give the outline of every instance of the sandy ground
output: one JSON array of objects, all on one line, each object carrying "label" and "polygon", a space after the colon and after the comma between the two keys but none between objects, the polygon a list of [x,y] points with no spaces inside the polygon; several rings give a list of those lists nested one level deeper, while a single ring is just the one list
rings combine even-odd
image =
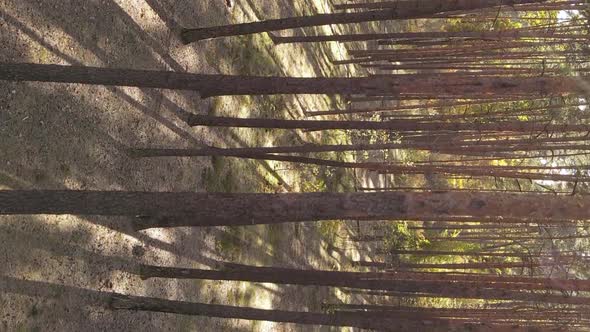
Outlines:
[{"label": "sandy ground", "polygon": [[[332,224],[295,224],[270,227],[177,229],[134,232],[125,218],[61,216],[17,216],[0,218],[0,331],[302,331],[321,330],[312,327],[139,312],[111,311],[92,304],[91,291],[105,291],[211,303],[298,310],[320,310],[322,301],[337,301],[344,296],[334,289],[307,288],[233,282],[154,280],[143,281],[127,271],[139,262],[182,267],[210,267],[220,260],[251,264],[342,269],[356,251],[344,252],[325,243]],[[126,147],[192,147],[207,143],[219,146],[265,145],[324,139],[313,134],[218,130],[187,127],[177,116],[183,112],[298,118],[304,109],[326,109],[338,105],[338,101],[327,97],[223,98],[202,101],[197,93],[148,89],[53,84],[0,82],[0,189],[58,189],[180,191],[274,191],[301,190],[303,180],[292,167],[275,163],[239,162],[202,158],[186,159],[176,158],[136,160],[127,157]],[[327,11],[330,5],[323,1],[298,1],[238,0],[230,11],[223,0],[85,0],[0,0],[0,61],[69,64],[206,73],[312,76],[319,75],[351,75],[350,67],[335,71],[327,59],[342,57],[344,50],[339,44],[273,47],[265,35],[203,42],[184,47],[176,37],[181,26],[194,27]]]}]

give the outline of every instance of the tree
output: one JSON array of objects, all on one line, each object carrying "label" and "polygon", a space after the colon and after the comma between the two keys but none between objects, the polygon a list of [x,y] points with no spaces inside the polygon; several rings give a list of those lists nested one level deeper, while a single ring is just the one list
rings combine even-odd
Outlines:
[{"label": "tree", "polygon": [[70,191],[64,190],[15,191],[0,191],[0,214],[58,214],[135,216],[135,226],[139,229],[162,227],[265,224],[308,221],[354,219],[364,220],[407,219],[422,219],[450,216],[492,217],[515,218],[526,220],[532,219],[536,222],[590,219],[590,201],[587,197],[526,194],[515,194],[464,192],[402,192],[354,193],[338,193],[234,194],[179,192]]},{"label": "tree", "polygon": [[[478,324],[457,322],[441,319],[434,324],[432,320],[424,321],[406,320],[397,318],[391,319],[384,317],[377,319],[371,314],[344,312],[336,312],[331,314],[277,310],[268,310],[234,306],[194,303],[183,301],[174,301],[155,298],[121,295],[117,294],[111,298],[110,308],[120,310],[136,310],[171,313],[188,315],[268,321],[290,323],[333,326],[348,326],[369,329],[400,331],[414,331],[426,328],[430,331],[437,332],[458,332],[466,330],[476,332],[530,332],[532,328],[526,324],[488,324],[484,325]],[[545,332],[554,331],[553,327],[540,326],[532,329],[536,332]]]},{"label": "tree", "polygon": [[554,124],[535,121],[509,121],[482,123],[456,122],[424,122],[412,120],[372,121],[330,120],[293,120],[271,119],[218,117],[205,115],[191,114],[188,118],[187,123],[192,126],[244,127],[249,128],[268,128],[322,130],[339,129],[390,130],[410,132],[417,131],[435,132],[440,131],[462,131],[483,132],[487,131],[502,132],[523,132],[527,133],[540,131],[563,132],[582,132],[589,131],[590,126],[583,124]]},{"label": "tree", "polygon": [[526,97],[579,94],[587,93],[579,78],[555,76],[551,77],[464,77],[460,78],[452,77],[447,78],[443,75],[423,77],[410,75],[404,77],[388,76],[378,76],[347,78],[316,78],[240,76],[193,74],[163,71],[136,70],[73,66],[27,64],[6,64],[0,64],[0,80],[15,81],[33,81],[128,86],[198,91],[203,98],[215,96],[230,95],[312,94],[339,94],[348,95],[361,94],[401,96],[409,94],[414,97],[423,96],[445,96],[459,98],[489,98],[495,96],[515,96]]},{"label": "tree", "polygon": [[[445,279],[441,278],[437,280],[419,279],[410,279],[402,273],[373,273],[329,271],[247,266],[235,266],[230,264],[221,270],[185,269],[146,265],[141,265],[139,275],[144,279],[157,277],[163,278],[222,280],[234,280],[256,282],[269,282],[281,284],[309,285],[339,287],[343,287],[411,293],[419,293],[442,297],[455,298],[520,300],[525,301],[546,301],[550,303],[565,304],[590,304],[590,298],[584,297],[569,298],[563,294],[545,293],[529,293],[520,290],[542,290],[547,291],[563,289],[562,283],[556,281],[549,285],[535,282],[533,278],[528,278],[532,283],[512,283],[499,277],[492,282],[481,280],[474,280],[470,281],[454,279],[452,275]],[[511,266],[517,264],[504,263],[508,267],[522,267],[522,263],[518,266]],[[488,264],[493,268],[493,263]]]}]

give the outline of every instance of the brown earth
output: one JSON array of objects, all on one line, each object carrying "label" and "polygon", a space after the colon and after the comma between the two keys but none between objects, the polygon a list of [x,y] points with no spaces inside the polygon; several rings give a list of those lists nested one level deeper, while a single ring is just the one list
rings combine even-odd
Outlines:
[{"label": "brown earth", "polygon": [[[0,219],[0,330],[9,331],[308,331],[321,329],[291,325],[140,312],[112,311],[93,305],[82,290],[116,292],[198,302],[296,310],[321,310],[321,302],[345,300],[346,296],[335,289],[210,281],[142,280],[127,271],[140,262],[171,266],[208,268],[221,260],[249,264],[339,269],[348,266],[351,255],[359,255],[356,250],[343,251],[342,237],[347,228],[332,222],[234,228],[195,228],[134,232],[125,218],[65,216],[13,216]],[[303,109],[327,109],[343,105],[338,98],[312,96],[246,97],[203,100],[195,92],[39,83],[0,83],[0,189],[68,189],[103,190],[275,192],[309,190],[351,190],[351,175],[346,173],[278,163],[204,158],[175,158],[135,160],[126,155],[126,147],[194,147],[205,143],[220,146],[250,146],[324,141],[334,143],[347,141],[343,132],[324,135],[296,132],[189,128],[177,117],[185,111],[240,116],[301,118]],[[182,71],[204,73],[311,76],[354,75],[353,67],[333,67],[328,59],[345,57],[342,44],[273,46],[267,35],[229,38],[183,46],[177,37],[180,26],[194,27],[329,11],[327,0],[303,1],[237,0],[230,10],[223,0],[196,1],[178,0],[98,0],[76,1],[0,0],[0,61],[87,65],[103,67]],[[331,28],[326,27],[310,30],[329,32]]]}]

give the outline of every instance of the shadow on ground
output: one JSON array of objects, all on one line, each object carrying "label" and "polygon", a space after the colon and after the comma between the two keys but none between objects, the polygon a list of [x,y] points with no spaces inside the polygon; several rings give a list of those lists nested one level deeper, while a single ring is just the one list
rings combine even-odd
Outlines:
[{"label": "shadow on ground", "polygon": [[[320,310],[323,301],[337,302],[342,296],[335,289],[211,281],[141,280],[131,273],[137,263],[192,267],[209,267],[222,260],[246,264],[335,269],[348,267],[350,252],[342,251],[332,235],[347,233],[347,224],[294,224],[235,228],[231,227],[134,231],[126,218],[62,216],[7,216],[0,219],[0,271],[3,286],[13,290],[0,296],[2,330],[105,330],[310,331],[309,327],[136,312],[113,312],[93,305],[92,290],[204,302],[297,310]],[[78,85],[0,82],[0,189],[56,189],[178,191],[277,192],[293,190],[346,188],[326,184],[348,181],[345,175],[325,180],[320,170],[270,162],[199,158],[177,158],[134,160],[126,154],[127,147],[245,146],[321,142],[341,143],[342,136],[283,131],[219,130],[186,127],[181,117],[192,112],[246,116],[298,118],[304,109],[327,109],[339,106],[340,99],[306,96],[219,98],[203,101],[195,92]],[[181,26],[202,26],[255,19],[260,16],[275,17],[302,14],[307,1],[244,1],[230,13],[222,1],[104,0],[47,2],[28,0],[6,0],[0,10],[0,42],[5,46],[0,53],[0,61],[46,63],[209,73],[275,75],[345,75],[345,68],[332,69],[327,59],[334,57],[332,46],[272,47],[267,36],[240,37],[183,46],[176,37]],[[302,184],[310,179],[318,185]]]}]

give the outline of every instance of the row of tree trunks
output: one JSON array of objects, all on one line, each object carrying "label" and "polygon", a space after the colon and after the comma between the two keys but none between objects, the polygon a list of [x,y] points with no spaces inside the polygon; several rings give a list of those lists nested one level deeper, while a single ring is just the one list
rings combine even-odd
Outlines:
[{"label": "row of tree trunks", "polygon": [[[364,163],[346,162],[324,159],[305,157],[271,154],[249,153],[238,153],[220,150],[216,151],[208,150],[213,155],[234,157],[258,160],[271,160],[315,165],[344,168],[359,169],[366,169],[376,171],[382,174],[430,174],[434,173],[439,174],[462,175],[481,177],[496,177],[535,180],[546,180],[572,182],[589,182],[590,178],[578,175],[556,174],[537,172],[522,172],[509,167],[478,166],[469,168],[465,166],[444,166],[430,165],[402,166],[383,163],[376,163],[370,162]],[[140,150],[130,150],[132,156],[137,157],[174,156],[195,156],[195,150]],[[456,149],[452,151],[437,149],[438,152],[466,154],[470,153]],[[569,169],[565,167],[553,167],[550,169]],[[570,145],[565,148],[572,148]]]},{"label": "row of tree trunks", "polygon": [[[501,138],[499,134],[495,132],[489,138],[483,133],[476,135],[474,140],[468,135],[449,135],[433,138],[432,134],[424,136],[424,139],[412,138],[401,139],[401,143],[365,143],[346,145],[325,145],[313,144],[265,147],[222,148],[208,147],[193,149],[159,149],[155,148],[137,149],[128,149],[129,154],[135,157],[204,156],[237,156],[251,154],[300,153],[335,152],[405,149],[426,150],[442,153],[453,153],[457,150],[466,151],[493,152],[506,151],[536,151],[573,149],[574,150],[590,150],[586,144],[574,144],[568,145],[564,143],[584,141],[590,141],[588,136],[563,136],[539,138]],[[587,168],[586,164],[578,166],[569,166],[571,168]],[[514,165],[513,169],[524,169],[528,166],[519,167]],[[568,166],[559,166],[560,169]],[[559,144],[546,144],[548,143],[561,143]]]},{"label": "row of tree trunks", "polygon": [[[306,116],[336,115],[362,113],[372,113],[385,112],[402,113],[399,111],[414,110],[425,110],[455,107],[466,107],[479,106],[504,105],[513,102],[512,100],[499,100],[497,101],[491,100],[489,101],[450,102],[442,102],[425,104],[411,105],[407,105],[391,107],[359,108],[355,108],[346,110],[309,111],[305,112]],[[526,110],[534,111],[532,110],[539,111],[550,109],[555,109],[580,106],[587,104],[585,103],[579,103],[581,104],[550,105],[543,107],[532,107]],[[498,112],[498,114],[504,114],[499,112]],[[519,101],[518,99],[513,101]],[[534,99],[529,101],[535,101]]]},{"label": "row of tree trunks", "polygon": [[487,42],[482,42],[463,45],[458,45],[451,47],[433,47],[429,48],[423,47],[419,49],[357,49],[350,49],[347,53],[354,57],[365,57],[377,55],[404,55],[409,54],[419,56],[429,56],[435,54],[444,54],[448,55],[461,54],[469,54],[478,53],[485,54],[490,51],[497,50],[507,50],[516,49],[520,50],[535,49],[541,46],[556,46],[566,44],[562,41],[547,42],[545,43],[528,41],[524,42],[503,42],[485,41]]},{"label": "row of tree trunks", "polygon": [[[590,148],[586,145],[575,144],[569,145],[513,145],[505,146],[501,144],[497,146],[492,145],[486,146],[454,145],[429,146],[422,144],[410,144],[386,143],[382,144],[355,146],[350,145],[334,146],[304,146],[282,147],[238,148],[221,149],[212,147],[195,149],[128,149],[129,155],[136,158],[157,157],[188,157],[211,156],[222,156],[304,163],[347,168],[363,168],[377,170],[404,172],[428,172],[462,170],[483,170],[484,166],[460,167],[444,166],[435,162],[422,163],[411,167],[395,164],[379,162],[341,162],[315,158],[277,155],[274,153],[295,153],[361,151],[397,149],[405,149],[422,150],[453,155],[478,155],[472,153],[477,152],[486,153],[524,151],[523,152],[561,150],[586,150]],[[584,166],[570,166],[564,165],[545,169],[531,165],[529,169],[538,170],[588,169]],[[489,171],[516,171],[528,169],[525,167],[503,167],[488,167]],[[371,192],[380,188],[366,188]],[[414,188],[418,190],[428,190],[428,188]]]},{"label": "row of tree trunks", "polygon": [[[426,328],[430,331],[441,332],[460,332],[466,330],[480,332],[488,332],[495,331],[530,332],[530,326],[523,324],[519,326],[503,324],[484,325],[468,323],[447,319],[437,320],[435,324],[431,321],[425,321],[396,317],[392,320],[385,315],[362,313],[348,312],[321,313],[294,311],[260,309],[225,305],[207,304],[130,295],[125,295],[111,292],[95,291],[53,284],[45,282],[28,281],[10,277],[0,276],[0,288],[4,294],[19,294],[31,297],[43,296],[51,299],[58,293],[73,297],[83,303],[111,310],[137,310],[197,316],[267,321],[285,323],[333,326],[347,326],[384,331],[419,331]],[[555,331],[542,326],[541,332]]]},{"label": "row of tree trunks", "polygon": [[550,311],[548,310],[528,311],[523,310],[501,309],[467,309],[463,308],[459,309],[432,308],[410,307],[397,307],[389,305],[334,304],[328,304],[324,306],[333,310],[352,312],[368,312],[373,313],[376,317],[380,315],[386,315],[389,317],[399,317],[399,318],[424,320],[425,318],[440,319],[451,319],[465,321],[481,322],[484,320],[518,321],[555,322],[563,323],[565,321],[574,322],[583,324],[588,323],[585,312],[579,311],[557,310]]},{"label": "row of tree trunks", "polygon": [[[111,300],[110,307],[119,310],[138,310],[200,316],[269,321],[274,322],[332,326],[346,326],[387,331],[418,331],[426,328],[430,331],[437,332],[458,332],[468,330],[474,332],[531,332],[531,327],[524,323],[520,324],[476,324],[457,322],[443,319],[434,321],[415,321],[396,318],[390,319],[383,317],[376,319],[374,314],[343,312],[336,312],[332,314],[259,309],[233,306],[196,303],[181,301],[166,300],[154,298],[120,295],[116,295]],[[556,332],[554,327],[541,326],[533,328],[535,332]]]},{"label": "row of tree trunks", "polygon": [[[223,37],[258,33],[289,29],[336,24],[345,24],[401,19],[424,18],[431,17],[437,14],[452,11],[476,10],[505,4],[507,0],[432,0],[430,1],[411,1],[401,2],[394,8],[356,13],[343,13],[321,14],[309,16],[284,18],[248,23],[193,29],[183,29],[181,37],[185,44],[201,40]],[[513,5],[545,2],[547,0],[509,0]]]},{"label": "row of tree trunks", "polygon": [[543,132],[585,132],[590,131],[590,125],[582,124],[555,124],[533,121],[508,121],[492,123],[442,122],[422,122],[410,120],[386,121],[387,122],[373,121],[316,120],[289,120],[275,119],[219,117],[204,115],[191,114],[186,122],[191,126],[243,127],[248,128],[285,129],[332,130],[344,129],[357,130],[393,130],[401,132],[412,132],[429,131],[433,132],[442,131],[463,131],[484,132],[488,131],[503,132],[522,132],[526,133]]},{"label": "row of tree trunks", "polygon": [[[337,287],[345,287],[413,293],[417,292],[452,298],[495,299],[514,299],[524,301],[545,301],[549,303],[583,305],[590,305],[590,299],[583,297],[570,298],[566,296],[549,293],[529,293],[518,290],[548,290],[552,289],[544,285],[520,283],[516,284],[479,281],[473,282],[462,282],[456,281],[451,283],[443,280],[425,280],[393,279],[385,273],[364,273],[309,270],[245,266],[223,270],[208,270],[175,268],[146,265],[142,265],[139,273],[142,278],[169,278],[192,279],[227,280],[258,282],[269,282],[281,284],[311,285]],[[377,278],[380,274],[385,278]],[[554,287],[559,285],[555,282]]]},{"label": "row of tree trunks", "polygon": [[[338,115],[348,114],[363,113],[392,112],[398,113],[399,111],[408,110],[414,110],[435,109],[467,106],[465,107],[488,105],[501,105],[501,104],[513,102],[512,100],[505,101],[501,99],[497,101],[480,101],[458,102],[445,102],[429,103],[414,105],[407,105],[392,107],[365,108],[342,110],[312,111],[305,112],[306,116]],[[565,105],[561,107],[567,107],[569,105]],[[539,110],[545,109],[547,108],[539,108]],[[572,106],[581,106],[579,105],[570,105]],[[534,97],[531,101],[535,101]]]}]

